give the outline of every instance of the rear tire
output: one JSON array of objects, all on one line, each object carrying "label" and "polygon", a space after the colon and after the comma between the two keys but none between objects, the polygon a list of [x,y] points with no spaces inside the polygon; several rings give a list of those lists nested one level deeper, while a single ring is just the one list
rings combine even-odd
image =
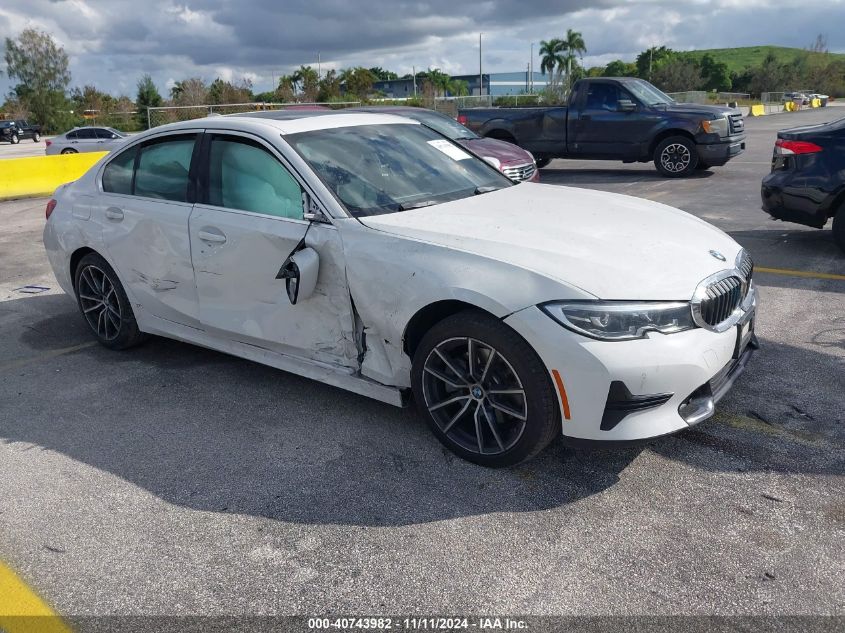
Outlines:
[{"label": "rear tire", "polygon": [[33,142],[38,143],[41,139],[40,134],[37,132],[35,132],[32,137]]},{"label": "rear tire", "polygon": [[142,343],[145,337],[139,329],[129,300],[115,272],[105,259],[97,253],[90,253],[81,259],[74,273],[74,288],[76,292],[78,306],[96,339],[104,346],[116,350],[126,349]]},{"label": "rear tire", "polygon": [[833,219],[832,229],[834,240],[838,247],[845,253],[845,205],[842,205],[836,214]]},{"label": "rear tire", "polygon": [[526,461],[541,451],[561,432],[559,403],[547,369],[531,346],[508,326],[488,314],[474,310],[467,310],[448,317],[430,329],[424,336],[415,352],[412,368],[412,387],[419,410],[440,442],[457,455],[469,461],[488,467],[507,467]]},{"label": "rear tire", "polygon": [[687,177],[695,170],[698,164],[698,154],[694,142],[685,136],[672,136],[661,141],[656,147],[654,153],[654,163],[661,176],[672,178]]},{"label": "rear tire", "polygon": [[66,148],[61,151],[61,154],[73,154],[77,153],[77,150],[70,148]]},{"label": "rear tire", "polygon": [[19,143],[19,136],[15,133],[13,133],[10,138],[10,143],[14,145]]}]

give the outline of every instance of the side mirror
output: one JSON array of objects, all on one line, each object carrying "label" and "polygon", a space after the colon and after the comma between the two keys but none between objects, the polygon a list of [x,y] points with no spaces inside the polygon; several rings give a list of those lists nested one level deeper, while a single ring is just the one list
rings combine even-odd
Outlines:
[{"label": "side mirror", "polygon": [[319,269],[319,257],[316,251],[308,246],[293,253],[283,265],[276,279],[284,278],[286,282],[286,291],[291,304],[296,305],[299,300],[307,299],[313,294],[317,281]]},{"label": "side mirror", "polygon": [[618,111],[625,112],[632,112],[637,109],[637,105],[633,102],[627,99],[623,99],[618,101]]}]

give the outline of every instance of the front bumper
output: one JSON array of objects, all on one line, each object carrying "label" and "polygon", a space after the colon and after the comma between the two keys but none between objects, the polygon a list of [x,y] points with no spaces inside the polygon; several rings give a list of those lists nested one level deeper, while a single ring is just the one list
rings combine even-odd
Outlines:
[{"label": "front bumper", "polygon": [[[725,395],[746,365],[756,342],[753,336],[745,336],[746,346],[738,351],[739,328],[754,318],[756,299],[738,326],[720,334],[699,328],[669,335],[650,333],[647,338],[630,341],[598,341],[581,336],[564,328],[536,307],[524,309],[507,317],[505,321],[525,338],[540,356],[551,375],[556,371],[561,379],[558,396],[561,400],[563,436],[584,441],[623,442],[647,439],[683,430],[711,416],[716,402]],[[641,398],[648,406],[632,407],[612,423],[608,423],[607,408],[618,389],[613,383],[622,383],[634,398]]]},{"label": "front bumper", "polygon": [[697,144],[698,153],[700,161],[709,166],[720,166],[725,164],[732,158],[740,154],[746,149],[745,140],[745,136],[738,136],[734,137],[728,137],[726,140],[715,143],[707,143]]}]

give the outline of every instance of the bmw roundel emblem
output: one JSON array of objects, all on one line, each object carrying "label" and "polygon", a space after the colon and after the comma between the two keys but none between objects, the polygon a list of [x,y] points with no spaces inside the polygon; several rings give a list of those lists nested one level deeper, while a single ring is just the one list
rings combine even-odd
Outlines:
[{"label": "bmw roundel emblem", "polygon": [[715,250],[710,250],[709,253],[711,256],[723,262],[727,261],[726,260],[725,256],[719,252]]}]

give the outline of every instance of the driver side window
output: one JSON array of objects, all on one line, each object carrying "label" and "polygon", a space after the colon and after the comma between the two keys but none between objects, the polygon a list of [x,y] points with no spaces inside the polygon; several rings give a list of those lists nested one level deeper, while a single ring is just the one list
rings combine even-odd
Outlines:
[{"label": "driver side window", "polygon": [[302,191],[297,181],[273,155],[257,142],[235,136],[213,136],[209,156],[208,204],[220,207],[294,219],[303,219]]}]

